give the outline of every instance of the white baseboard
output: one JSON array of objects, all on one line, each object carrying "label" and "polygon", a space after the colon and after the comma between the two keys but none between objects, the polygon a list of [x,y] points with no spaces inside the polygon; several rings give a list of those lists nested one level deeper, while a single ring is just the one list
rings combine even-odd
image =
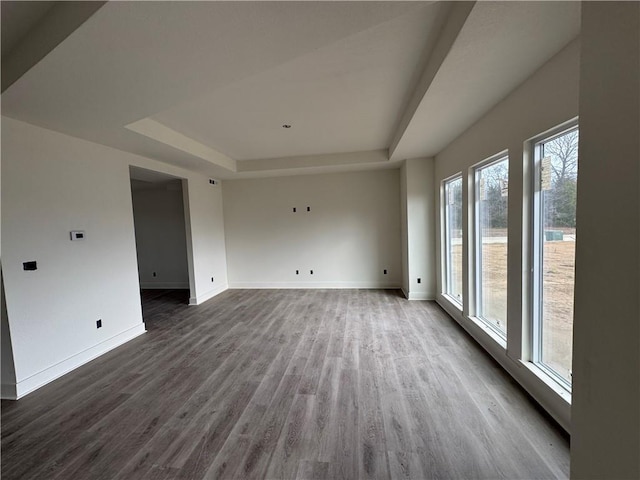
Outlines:
[{"label": "white baseboard", "polygon": [[408,300],[429,301],[435,300],[436,296],[435,297],[435,293],[423,292],[409,292],[408,296],[405,294]]},{"label": "white baseboard", "polygon": [[407,300],[413,300],[432,301],[436,300],[436,293],[420,292],[408,292],[403,288],[401,288],[403,294]]},{"label": "white baseboard", "polygon": [[400,289],[399,285],[379,282],[233,282],[229,284],[229,288],[234,289]]},{"label": "white baseboard", "polygon": [[189,289],[189,282],[140,282],[140,289]]},{"label": "white baseboard", "polygon": [[[19,381],[14,387],[15,399],[19,399],[45,385],[115,348],[146,332],[144,323],[141,323],[116,335],[96,345],[74,355],[31,376]],[[2,385],[2,398],[5,398],[5,387],[7,387],[7,393],[11,393],[6,385]]]},{"label": "white baseboard", "polygon": [[229,289],[229,285],[225,284],[204,294],[200,295],[196,297],[191,297],[189,300],[189,305],[196,306],[194,305],[199,305]]}]

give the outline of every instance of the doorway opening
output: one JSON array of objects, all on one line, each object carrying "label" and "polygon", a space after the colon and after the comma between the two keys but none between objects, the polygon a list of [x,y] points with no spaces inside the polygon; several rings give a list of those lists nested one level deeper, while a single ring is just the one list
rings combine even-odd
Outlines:
[{"label": "doorway opening", "polygon": [[143,316],[146,323],[156,309],[161,308],[165,310],[173,304],[177,306],[187,304],[189,300],[193,277],[189,260],[189,251],[190,233],[187,228],[188,202],[184,198],[186,191],[186,180],[163,173],[132,166],[130,170],[131,189],[137,258]]}]

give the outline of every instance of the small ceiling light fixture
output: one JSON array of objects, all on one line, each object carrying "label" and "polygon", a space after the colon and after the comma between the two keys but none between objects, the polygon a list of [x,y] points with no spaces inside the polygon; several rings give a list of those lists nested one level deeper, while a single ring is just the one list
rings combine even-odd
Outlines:
[{"label": "small ceiling light fixture", "polygon": [[291,125],[289,124],[285,124],[281,126],[286,129],[292,128],[291,127]]}]

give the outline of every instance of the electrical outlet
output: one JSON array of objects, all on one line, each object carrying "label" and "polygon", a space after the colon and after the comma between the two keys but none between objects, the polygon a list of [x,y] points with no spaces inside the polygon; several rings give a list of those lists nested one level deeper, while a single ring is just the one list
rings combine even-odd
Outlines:
[{"label": "electrical outlet", "polygon": [[296,275],[299,275],[299,270],[297,270],[295,271]]},{"label": "electrical outlet", "polygon": [[314,271],[313,273],[313,270],[310,270],[310,274],[313,275]]},{"label": "electrical outlet", "polygon": [[311,211],[310,206],[307,206],[307,212],[310,212]]},{"label": "electrical outlet", "polygon": [[214,277],[211,277],[211,282],[214,282]]},{"label": "electrical outlet", "polygon": [[296,211],[296,207],[293,207],[293,213],[296,213],[297,209]]},{"label": "electrical outlet", "polygon": [[153,272],[152,275],[153,277],[157,277],[157,272]]},{"label": "electrical outlet", "polygon": [[83,231],[71,231],[70,234],[70,239],[71,241],[75,241],[84,240],[85,238],[85,232]]},{"label": "electrical outlet", "polygon": [[383,272],[384,275],[387,275],[387,269],[384,269]]},{"label": "electrical outlet", "polygon": [[102,327],[102,320],[100,319],[99,318],[96,322],[96,326],[98,329]]},{"label": "electrical outlet", "polygon": [[417,278],[417,283],[420,284],[421,282],[421,278]]}]

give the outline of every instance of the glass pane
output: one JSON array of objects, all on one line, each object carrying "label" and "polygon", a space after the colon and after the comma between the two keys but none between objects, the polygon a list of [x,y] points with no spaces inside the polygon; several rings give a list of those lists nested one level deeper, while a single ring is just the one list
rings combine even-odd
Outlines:
[{"label": "glass pane", "polygon": [[462,304],[463,299],[462,294],[462,178],[460,177],[445,183],[445,198],[446,206],[445,215],[446,267],[446,293]]},{"label": "glass pane", "polygon": [[542,278],[540,335],[541,343],[539,347],[540,362],[546,365],[567,382],[571,383],[572,339],[574,291],[576,224],[576,202],[578,163],[578,130],[575,129],[540,144],[540,212],[542,224],[541,253],[541,274]]},{"label": "glass pane", "polygon": [[477,236],[477,296],[477,316],[506,336],[507,326],[507,255],[508,239],[507,235],[508,215],[508,159],[504,158],[496,162],[476,170]]}]

